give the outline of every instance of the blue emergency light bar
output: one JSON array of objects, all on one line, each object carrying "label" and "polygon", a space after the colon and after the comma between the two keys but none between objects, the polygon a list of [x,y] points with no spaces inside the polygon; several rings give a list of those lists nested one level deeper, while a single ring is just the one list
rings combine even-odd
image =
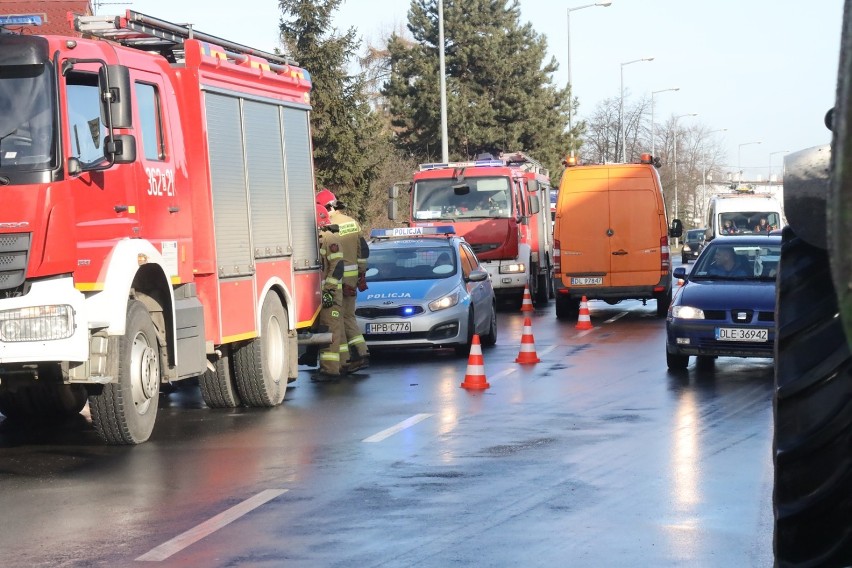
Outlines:
[{"label": "blue emergency light bar", "polygon": [[422,227],[401,227],[386,229],[373,229],[370,234],[371,238],[407,237],[429,235],[448,235],[455,234],[455,230],[453,226],[449,225],[440,225],[442,226]]},{"label": "blue emergency light bar", "polygon": [[22,14],[20,15],[4,15],[0,16],[0,27],[9,26],[41,26],[43,22],[41,15],[30,15]]},{"label": "blue emergency light bar", "polygon": [[507,165],[505,161],[498,159],[486,159],[477,161],[459,162],[437,163],[430,163],[420,164],[419,167],[420,171],[433,169],[454,168],[481,167],[506,167]]}]

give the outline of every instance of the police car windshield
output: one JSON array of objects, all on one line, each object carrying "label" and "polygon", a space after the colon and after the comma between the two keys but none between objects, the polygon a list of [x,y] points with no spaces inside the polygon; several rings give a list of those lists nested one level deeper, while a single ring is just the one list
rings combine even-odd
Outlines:
[{"label": "police car windshield", "polygon": [[450,178],[421,180],[416,183],[413,196],[414,204],[414,218],[422,220],[429,219],[501,218],[508,218],[512,216],[510,193],[509,178],[502,176],[496,177],[466,177],[461,181]]},{"label": "police car windshield", "polygon": [[400,243],[394,243],[399,246],[386,249],[372,249],[368,261],[367,282],[389,281],[428,280],[448,278],[457,274],[456,252],[449,246],[423,247],[406,247]]}]

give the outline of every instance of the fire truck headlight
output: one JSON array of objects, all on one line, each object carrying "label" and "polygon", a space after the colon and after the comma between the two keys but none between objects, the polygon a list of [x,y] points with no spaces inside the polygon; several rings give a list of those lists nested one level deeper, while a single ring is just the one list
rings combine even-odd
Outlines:
[{"label": "fire truck headlight", "polygon": [[429,303],[428,305],[431,311],[439,311],[454,306],[459,303],[460,295],[460,290],[456,289],[451,293]]},{"label": "fire truck headlight", "polygon": [[8,342],[43,341],[63,339],[72,336],[74,329],[74,309],[69,305],[54,305],[50,306],[38,306],[7,310],[0,312],[0,340]]},{"label": "fire truck headlight", "polygon": [[526,267],[524,263],[513,263],[499,266],[499,272],[502,274],[507,274],[526,273]]}]

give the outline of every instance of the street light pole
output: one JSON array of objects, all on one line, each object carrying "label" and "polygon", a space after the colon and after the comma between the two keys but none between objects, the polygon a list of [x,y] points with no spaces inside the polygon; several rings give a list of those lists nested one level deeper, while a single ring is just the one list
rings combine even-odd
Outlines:
[{"label": "street light pole", "polygon": [[[568,122],[569,136],[571,135],[573,124],[572,125],[573,111],[573,87],[571,75],[571,59],[570,55],[571,51],[570,42],[570,12],[596,6],[607,7],[611,5],[613,1],[602,1],[567,9],[567,32],[566,36],[567,42],[567,81],[569,90],[568,113]],[[570,150],[572,157],[574,151],[572,146]]]},{"label": "street light pole", "polygon": [[442,155],[442,162],[446,164],[449,160],[448,153],[448,138],[446,84],[444,36],[443,13],[443,0],[438,0],[439,45],[440,105],[441,127]]},{"label": "street light pole", "polygon": [[655,111],[654,100],[654,94],[670,91],[678,91],[679,87],[674,88],[670,88],[654,91],[652,91],[651,96],[651,136],[652,150],[651,154],[656,157],[655,146],[655,124],[654,115]]},{"label": "street light pole", "polygon": [[621,63],[621,72],[620,76],[621,80],[620,89],[620,105],[619,116],[621,144],[621,162],[626,164],[626,134],[624,122],[624,89],[623,72],[624,66],[639,62],[648,61],[652,61],[655,57],[646,57],[648,58],[643,58]]},{"label": "street light pole", "polygon": [[784,154],[789,152],[789,150],[783,150],[781,151],[777,151],[769,153],[769,167],[768,178],[767,191],[771,190],[772,182],[771,172],[772,164],[772,156],[776,154]]},{"label": "street light pole", "polygon": [[738,181],[740,183],[742,182],[742,178],[741,157],[741,150],[743,146],[751,145],[756,144],[761,144],[763,141],[754,141],[752,142],[742,143],[738,145],[738,156],[737,169],[739,178]]}]

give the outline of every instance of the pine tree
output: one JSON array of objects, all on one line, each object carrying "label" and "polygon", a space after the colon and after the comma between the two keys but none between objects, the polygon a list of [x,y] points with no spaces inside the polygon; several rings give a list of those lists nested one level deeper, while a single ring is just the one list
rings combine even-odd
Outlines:
[{"label": "pine tree", "polygon": [[[518,0],[444,0],[444,17],[449,159],[468,159],[481,153],[523,150],[543,162],[554,172],[561,169],[560,162],[568,150],[568,90],[554,87],[551,76],[558,66],[554,59],[545,64],[546,39],[535,31],[531,24],[521,25]],[[414,39],[413,44],[394,34],[387,43],[390,55],[391,76],[383,91],[388,100],[398,145],[410,153],[428,160],[440,159],[440,93],[437,0],[411,0],[408,28]]]},{"label": "pine tree", "polygon": [[356,38],[356,30],[352,27],[343,35],[333,35],[332,16],[343,0],[279,0],[283,16],[280,28],[282,37],[293,58],[310,73],[313,83],[311,95],[312,110],[311,117],[315,173],[318,187],[329,187],[347,208],[347,213],[362,220],[368,204],[368,191],[371,180],[375,178],[381,156],[370,150],[380,136],[380,125],[370,107],[363,80],[358,76],[350,75],[347,70],[349,61],[356,57],[360,42]]}]

